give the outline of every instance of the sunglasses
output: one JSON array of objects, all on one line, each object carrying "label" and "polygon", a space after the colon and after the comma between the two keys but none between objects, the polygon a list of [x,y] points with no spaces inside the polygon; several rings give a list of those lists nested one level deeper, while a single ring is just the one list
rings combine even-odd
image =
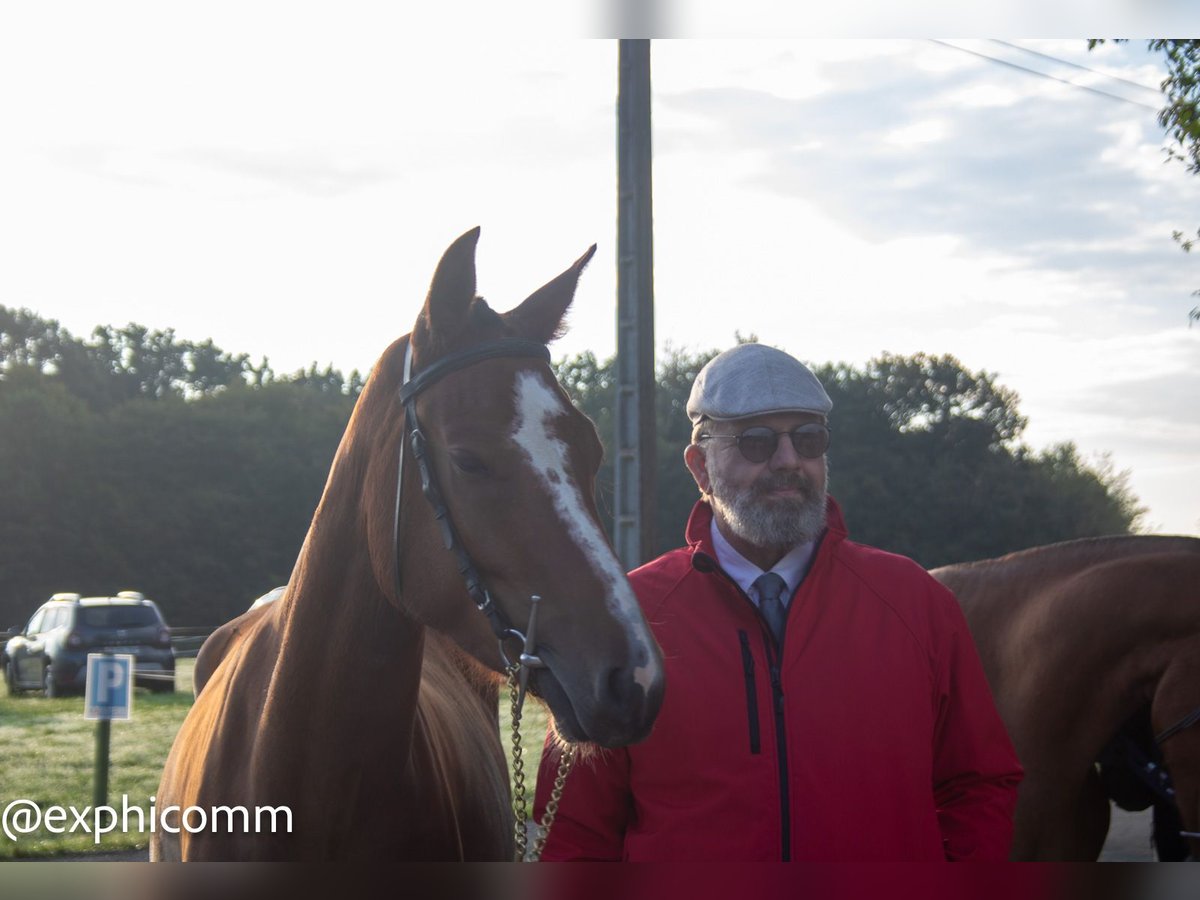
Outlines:
[{"label": "sunglasses", "polygon": [[787,436],[798,456],[808,459],[816,459],[824,455],[830,444],[830,429],[827,425],[813,423],[800,426],[790,431],[778,432],[765,426],[750,427],[736,435],[703,434],[698,440],[717,439],[734,439],[743,458],[752,463],[763,463],[770,459],[777,450],[779,437]]}]

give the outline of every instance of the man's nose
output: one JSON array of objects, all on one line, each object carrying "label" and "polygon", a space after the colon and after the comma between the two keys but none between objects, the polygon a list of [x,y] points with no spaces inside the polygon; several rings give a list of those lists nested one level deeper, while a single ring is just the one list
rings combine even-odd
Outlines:
[{"label": "man's nose", "polygon": [[790,434],[785,433],[778,435],[775,449],[770,460],[770,468],[775,469],[787,469],[800,467],[803,458],[797,453],[792,443]]}]

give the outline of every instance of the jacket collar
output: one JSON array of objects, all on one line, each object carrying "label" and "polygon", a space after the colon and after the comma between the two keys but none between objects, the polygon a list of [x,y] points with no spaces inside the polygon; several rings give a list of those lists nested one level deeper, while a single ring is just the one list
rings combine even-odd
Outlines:
[{"label": "jacket collar", "polygon": [[[688,520],[685,533],[687,545],[692,555],[692,567],[705,571],[712,571],[718,567],[716,552],[711,537],[711,529],[713,514],[711,506],[705,500],[698,500],[694,506]],[[826,514],[827,521],[825,533],[817,539],[819,553],[823,552],[826,546],[844,540],[848,535],[840,507],[832,496],[828,496]]]}]

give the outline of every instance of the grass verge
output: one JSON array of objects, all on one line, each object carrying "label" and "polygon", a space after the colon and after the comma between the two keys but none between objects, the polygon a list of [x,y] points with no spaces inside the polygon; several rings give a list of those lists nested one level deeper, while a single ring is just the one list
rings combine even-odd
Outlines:
[{"label": "grass verge", "polygon": [[[83,719],[83,697],[49,699],[29,694],[10,697],[0,681],[0,744],[6,756],[0,770],[0,814],[15,800],[29,800],[42,812],[53,807],[80,810],[92,806],[96,723]],[[131,720],[111,723],[108,804],[120,813],[124,802],[143,810],[147,823],[151,801],[157,790],[163,765],[175,736],[191,704],[191,660],[180,660],[176,678],[177,692],[169,696],[138,690]],[[14,841],[0,830],[0,859],[47,857],[86,852],[142,849],[148,845],[149,832],[137,829],[137,814],[129,813],[133,828],[124,832],[119,826],[97,840],[77,826],[69,810],[64,821],[55,826],[67,833],[56,834],[44,825]],[[526,703],[521,730],[522,757],[524,762],[527,808],[531,810],[547,715],[540,703]],[[507,690],[500,701],[500,735],[512,774],[512,737]]]},{"label": "grass verge", "polygon": [[[42,812],[53,807],[81,810],[93,804],[96,722],[83,719],[83,697],[77,696],[49,699],[29,694],[9,696],[5,688],[0,688],[0,744],[5,750],[5,763],[0,769],[0,814],[15,800],[29,800]],[[191,666],[181,661],[177,673],[177,693],[166,695],[137,690],[131,720],[111,722],[108,805],[120,811],[124,801],[148,813],[170,745],[192,701],[190,690]],[[51,825],[65,833],[57,834],[44,823],[35,831],[12,840],[9,835],[0,832],[0,859],[49,856],[104,850],[145,848],[149,836],[135,828],[124,833],[119,826],[96,841],[92,833],[84,833],[69,810],[63,822]]]}]

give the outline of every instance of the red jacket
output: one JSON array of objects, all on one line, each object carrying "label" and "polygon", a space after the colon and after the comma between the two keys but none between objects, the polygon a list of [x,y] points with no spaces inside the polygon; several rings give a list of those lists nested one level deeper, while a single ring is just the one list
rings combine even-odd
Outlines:
[{"label": "red jacket", "polygon": [[[755,605],[718,566],[710,535],[711,508],[700,501],[687,522],[687,547],[670,552],[631,573],[630,579],[663,651],[667,669],[665,702],[648,740],[577,763],[568,779],[543,860],[600,859],[637,861],[866,860],[1007,859],[1021,768],[994,704],[974,645],[954,596],[911,560],[848,541],[839,507],[829,500],[829,525],[807,575],[789,604],[781,660]],[[558,755],[547,750],[539,770],[535,814],[541,819]]]}]

